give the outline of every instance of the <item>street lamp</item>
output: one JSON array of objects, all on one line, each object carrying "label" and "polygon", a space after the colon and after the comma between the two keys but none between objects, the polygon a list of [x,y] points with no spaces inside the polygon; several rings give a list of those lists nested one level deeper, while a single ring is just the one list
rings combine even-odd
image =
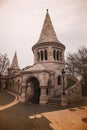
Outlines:
[{"label": "street lamp", "polygon": [[65,95],[65,85],[64,84],[65,72],[64,68],[63,67],[62,72],[63,84],[63,90],[62,94]]},{"label": "street lamp", "polygon": [[64,83],[65,73],[66,73],[63,67],[61,74],[62,72],[63,84],[63,90],[61,96],[61,106],[66,107],[68,105],[68,101],[67,96],[65,92],[65,83],[64,85],[65,81]]}]

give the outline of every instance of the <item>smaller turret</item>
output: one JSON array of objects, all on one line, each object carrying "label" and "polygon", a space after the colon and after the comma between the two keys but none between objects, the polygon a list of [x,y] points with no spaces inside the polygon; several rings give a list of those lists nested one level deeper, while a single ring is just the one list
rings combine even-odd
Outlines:
[{"label": "smaller turret", "polygon": [[18,72],[20,69],[18,62],[17,53],[15,52],[12,62],[12,63],[9,69],[9,74],[12,74]]}]

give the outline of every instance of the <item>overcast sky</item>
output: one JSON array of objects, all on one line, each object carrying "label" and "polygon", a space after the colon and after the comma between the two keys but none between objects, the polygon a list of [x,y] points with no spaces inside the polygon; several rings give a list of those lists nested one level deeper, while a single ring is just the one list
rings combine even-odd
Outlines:
[{"label": "overcast sky", "polygon": [[38,41],[42,27],[46,13],[46,9],[49,9],[49,13],[55,30],[58,38],[66,47],[65,53],[70,52],[75,52],[79,48],[82,46],[86,46],[87,48],[87,0],[0,0],[0,52],[4,54],[5,53],[7,53],[8,57],[11,63],[15,52],[16,50],[18,56],[19,66],[22,68],[30,65],[33,64],[33,57],[32,46]]}]

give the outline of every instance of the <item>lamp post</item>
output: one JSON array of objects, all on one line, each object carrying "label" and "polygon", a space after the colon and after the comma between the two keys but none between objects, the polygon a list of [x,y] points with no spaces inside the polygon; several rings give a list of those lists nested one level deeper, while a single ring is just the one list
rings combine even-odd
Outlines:
[{"label": "lamp post", "polygon": [[62,72],[63,84],[63,90],[61,96],[61,106],[66,107],[68,105],[68,101],[67,96],[65,92],[65,83],[64,85],[65,81],[64,83],[65,74],[65,70],[63,69],[62,68]]},{"label": "lamp post", "polygon": [[65,85],[64,84],[65,72],[64,68],[63,67],[62,72],[63,84],[63,90],[62,94],[65,95]]}]

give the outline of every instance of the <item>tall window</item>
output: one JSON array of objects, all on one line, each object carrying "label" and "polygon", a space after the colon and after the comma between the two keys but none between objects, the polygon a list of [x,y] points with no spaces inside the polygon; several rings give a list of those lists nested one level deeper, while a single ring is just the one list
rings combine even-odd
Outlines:
[{"label": "tall window", "polygon": [[47,60],[47,50],[44,51],[45,56],[45,60]]},{"label": "tall window", "polygon": [[58,81],[57,79],[58,85],[61,85],[62,83],[61,79],[62,80],[61,76],[58,76]]},{"label": "tall window", "polygon": [[40,52],[37,52],[37,59],[39,62],[40,58]]},{"label": "tall window", "polygon": [[57,60],[59,60],[59,51],[57,51]]},{"label": "tall window", "polygon": [[43,51],[41,49],[41,60],[43,60]]},{"label": "tall window", "polygon": [[55,61],[56,59],[56,52],[57,51],[53,50],[53,57]]}]

